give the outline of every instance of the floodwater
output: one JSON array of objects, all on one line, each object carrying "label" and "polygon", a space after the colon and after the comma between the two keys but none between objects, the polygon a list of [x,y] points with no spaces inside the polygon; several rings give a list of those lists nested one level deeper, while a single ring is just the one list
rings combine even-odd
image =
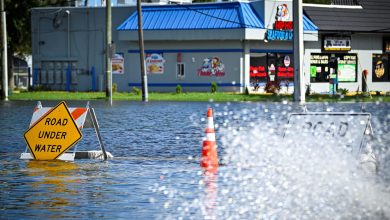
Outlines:
[{"label": "floodwater", "polygon": [[[346,154],[334,151],[319,139],[313,139],[313,145],[326,146],[322,148],[303,148],[292,143],[288,144],[280,137],[280,130],[286,122],[289,112],[303,112],[302,106],[286,102],[278,103],[151,102],[147,103],[122,101],[115,101],[112,107],[104,101],[95,101],[90,103],[95,110],[106,149],[115,156],[107,161],[81,159],[73,162],[47,161],[27,161],[18,159],[26,147],[23,136],[28,127],[36,103],[31,101],[0,102],[0,219],[73,218],[91,219],[96,218],[119,219],[390,219],[390,105],[386,103],[364,103],[364,109],[372,114],[374,137],[370,140],[378,159],[378,173],[374,176],[366,176],[356,168],[354,159]],[[199,161],[206,122],[205,115],[208,107],[213,107],[219,158],[223,164],[216,173],[204,173],[199,166]],[[362,103],[309,103],[306,108],[310,111],[347,112],[361,112]],[[94,150],[99,148],[94,131],[87,128],[82,130],[83,138],[77,145],[78,150]],[[68,107],[84,107],[87,102],[79,101],[68,101]],[[57,102],[44,101],[43,106],[55,106]]]}]

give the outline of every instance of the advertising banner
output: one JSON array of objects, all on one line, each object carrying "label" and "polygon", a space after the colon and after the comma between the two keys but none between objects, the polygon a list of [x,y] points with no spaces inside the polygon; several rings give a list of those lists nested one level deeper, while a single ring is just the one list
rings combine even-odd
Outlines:
[{"label": "advertising banner", "polygon": [[386,54],[373,54],[373,60],[372,58],[373,63],[372,72],[372,81],[375,82],[383,82],[390,81],[389,79],[388,60],[388,55]]},{"label": "advertising banner", "polygon": [[338,59],[338,64],[337,68],[338,80],[340,82],[356,82],[357,68],[357,56],[355,55],[344,55]]},{"label": "advertising banner", "polygon": [[210,58],[205,58],[203,62],[202,66],[199,70],[198,68],[198,75],[201,76],[215,76],[220,77],[225,76],[225,67],[222,61],[219,57],[214,57]]},{"label": "advertising banner", "polygon": [[323,42],[323,47],[324,51],[350,51],[351,49],[351,38],[349,37],[341,37],[325,36]]},{"label": "advertising banner", "polygon": [[123,53],[116,53],[112,59],[112,74],[124,74],[124,57]]},{"label": "advertising banner", "polygon": [[146,54],[146,66],[147,74],[163,74],[164,72],[164,68],[165,60],[162,53],[153,53],[151,54]]}]

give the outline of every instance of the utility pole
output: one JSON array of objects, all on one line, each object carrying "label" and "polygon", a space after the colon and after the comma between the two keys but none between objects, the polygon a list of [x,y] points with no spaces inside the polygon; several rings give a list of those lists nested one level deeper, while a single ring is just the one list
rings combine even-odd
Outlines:
[{"label": "utility pole", "polygon": [[109,98],[110,104],[111,106],[112,104],[112,54],[112,33],[111,35],[112,26],[111,1],[112,0],[106,0],[106,82],[107,80],[106,89],[106,97]]},{"label": "utility pole", "polygon": [[8,62],[7,57],[8,59],[7,46],[7,40],[6,21],[6,14],[4,8],[4,0],[1,0],[0,7],[1,17],[2,37],[1,35],[2,41],[2,49],[1,53],[2,57],[2,91],[1,98],[4,100],[8,100]]},{"label": "utility pole", "polygon": [[303,27],[302,23],[303,19],[302,6],[302,0],[293,0],[293,37],[294,43],[293,41],[294,47],[294,101],[304,103],[305,101],[305,81],[303,67],[303,52],[304,48],[303,39]]},{"label": "utility pole", "polygon": [[143,32],[142,17],[141,0],[137,0],[138,23],[138,32],[139,40],[140,58],[141,76],[142,96],[142,101],[147,102],[148,102],[148,93],[147,80],[147,76],[145,70],[146,69],[145,60],[144,43]]}]

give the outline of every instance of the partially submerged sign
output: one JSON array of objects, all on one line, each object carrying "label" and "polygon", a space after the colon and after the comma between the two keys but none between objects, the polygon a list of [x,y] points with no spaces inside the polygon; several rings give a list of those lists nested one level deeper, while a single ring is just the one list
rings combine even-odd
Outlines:
[{"label": "partially submerged sign", "polygon": [[56,159],[78,142],[82,138],[82,134],[67,107],[65,102],[61,102],[55,107],[50,110],[30,127],[24,134],[24,138],[34,159],[41,160],[52,160]]},{"label": "partially submerged sign", "polygon": [[300,144],[311,145],[318,145],[319,142],[337,145],[337,147],[342,147],[352,152],[356,156],[360,153],[364,140],[365,135],[371,128],[370,120],[371,116],[369,113],[340,113],[318,112],[306,112],[304,113],[294,113],[290,115],[286,130],[284,136],[285,138],[292,139]]}]

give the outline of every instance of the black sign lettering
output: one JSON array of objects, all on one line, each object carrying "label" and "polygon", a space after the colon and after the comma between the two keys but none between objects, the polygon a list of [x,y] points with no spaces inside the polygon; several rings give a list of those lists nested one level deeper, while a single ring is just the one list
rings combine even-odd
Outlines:
[{"label": "black sign lettering", "polygon": [[63,146],[59,145],[46,145],[36,144],[34,151],[37,152],[61,152],[61,147]]},{"label": "black sign lettering", "polygon": [[43,139],[65,139],[67,133],[66,132],[62,132],[46,131],[39,131],[38,136],[38,138]]},{"label": "black sign lettering", "polygon": [[57,125],[55,126],[59,125],[64,126],[68,123],[68,119],[64,118],[63,119],[59,118],[61,119],[53,118],[46,118],[45,125]]}]

